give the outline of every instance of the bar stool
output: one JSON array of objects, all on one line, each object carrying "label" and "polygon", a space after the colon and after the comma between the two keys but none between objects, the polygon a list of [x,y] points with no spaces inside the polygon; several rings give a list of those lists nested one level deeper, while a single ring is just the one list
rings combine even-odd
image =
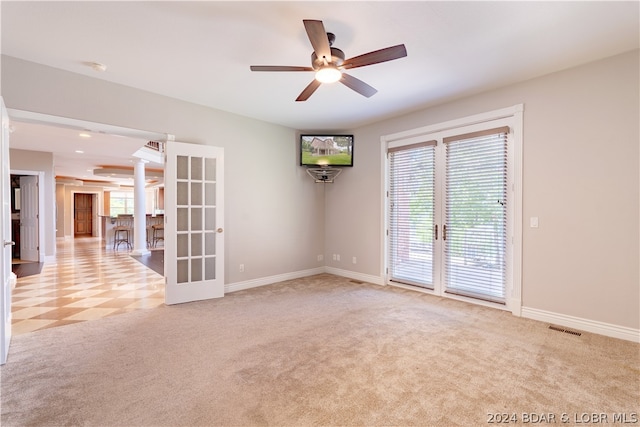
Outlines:
[{"label": "bar stool", "polygon": [[164,243],[164,223],[160,223],[152,225],[152,243],[153,247],[157,247],[157,245],[158,241],[162,240]]},{"label": "bar stool", "polygon": [[122,214],[117,216],[116,220],[116,224],[114,228],[114,250],[117,250],[120,244],[127,244],[128,249],[132,249],[132,244],[131,240],[133,228],[133,215],[127,214]]},{"label": "bar stool", "polygon": [[147,215],[146,218],[146,229],[145,227],[146,242],[147,248],[153,247],[152,246],[152,241],[153,225],[159,223],[159,218],[158,218],[154,216]]}]

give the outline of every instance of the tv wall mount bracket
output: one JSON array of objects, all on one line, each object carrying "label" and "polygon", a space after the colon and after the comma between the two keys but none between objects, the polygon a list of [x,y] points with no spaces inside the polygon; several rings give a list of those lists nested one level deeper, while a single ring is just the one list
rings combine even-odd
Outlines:
[{"label": "tv wall mount bracket", "polygon": [[333,183],[334,179],[343,171],[339,168],[325,167],[320,167],[318,168],[307,168],[307,173],[314,179],[316,183]]}]

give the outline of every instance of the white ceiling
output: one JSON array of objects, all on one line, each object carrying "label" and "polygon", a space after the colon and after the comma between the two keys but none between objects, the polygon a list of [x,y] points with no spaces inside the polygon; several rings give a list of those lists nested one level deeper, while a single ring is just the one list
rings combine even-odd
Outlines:
[{"label": "white ceiling", "polygon": [[[55,126],[47,123],[48,117],[37,115],[37,118],[10,110],[10,113],[14,113],[19,117],[11,120],[10,131],[10,147],[24,150],[53,152],[55,171],[61,182],[68,178],[83,181],[85,185],[98,185],[102,182],[124,185],[133,185],[133,173],[134,163],[138,158],[134,156],[149,140],[131,136],[127,131],[111,126],[97,125],[71,120],[59,120]],[[146,167],[149,171],[148,185],[156,185],[163,182],[150,172],[163,169],[163,164],[152,157],[146,157],[151,160],[146,163]],[[101,170],[97,175],[93,172],[101,169],[108,172],[123,169],[121,173],[105,176]]]},{"label": "white ceiling", "polygon": [[[64,2],[2,1],[2,54],[27,60],[301,130],[348,130],[386,118],[639,48],[639,2],[603,2],[430,1],[332,1],[328,2],[162,1],[141,2],[121,1],[74,1]],[[340,84],[323,85],[305,102],[293,101],[313,78],[312,72],[250,72],[249,65],[287,65],[310,66],[312,49],[302,23],[303,18],[323,20],[326,30],[336,35],[334,46],[343,50],[348,58],[404,42],[408,57],[352,70],[348,72],[379,90],[372,98],[366,98]],[[107,65],[106,72],[96,72],[85,63],[98,62]],[[60,139],[40,142],[50,148],[58,146]]]}]

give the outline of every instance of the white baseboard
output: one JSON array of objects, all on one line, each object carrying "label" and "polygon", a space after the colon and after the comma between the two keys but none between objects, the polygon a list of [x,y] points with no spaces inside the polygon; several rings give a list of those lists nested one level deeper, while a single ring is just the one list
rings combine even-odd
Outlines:
[{"label": "white baseboard", "polygon": [[384,285],[384,281],[382,277],[364,274],[351,271],[347,270],[339,269],[331,267],[325,267],[324,270],[327,273],[339,276],[357,280],[378,285]]},{"label": "white baseboard", "polygon": [[255,279],[241,282],[237,282],[229,284],[225,284],[225,293],[235,292],[236,291],[258,287],[272,284],[280,282],[323,273],[325,272],[325,267],[318,267],[318,268],[288,273],[272,276]]},{"label": "white baseboard", "polygon": [[568,327],[582,331],[594,333],[611,337],[640,343],[640,330],[622,326],[566,315],[527,307],[522,307],[522,317],[554,324],[555,325]]},{"label": "white baseboard", "polygon": [[261,278],[246,281],[233,283],[225,285],[225,293],[227,293],[268,285],[280,282],[324,273],[333,274],[339,276],[379,285],[384,285],[384,281],[381,277],[363,274],[345,270],[328,267],[319,267],[312,269]]}]

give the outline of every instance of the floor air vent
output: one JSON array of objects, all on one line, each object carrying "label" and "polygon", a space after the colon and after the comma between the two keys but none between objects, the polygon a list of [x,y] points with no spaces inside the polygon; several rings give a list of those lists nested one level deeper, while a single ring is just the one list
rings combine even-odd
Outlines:
[{"label": "floor air vent", "polygon": [[581,332],[570,330],[560,327],[552,325],[550,325],[549,328],[550,329],[555,331],[562,332],[577,336],[581,336]]}]

